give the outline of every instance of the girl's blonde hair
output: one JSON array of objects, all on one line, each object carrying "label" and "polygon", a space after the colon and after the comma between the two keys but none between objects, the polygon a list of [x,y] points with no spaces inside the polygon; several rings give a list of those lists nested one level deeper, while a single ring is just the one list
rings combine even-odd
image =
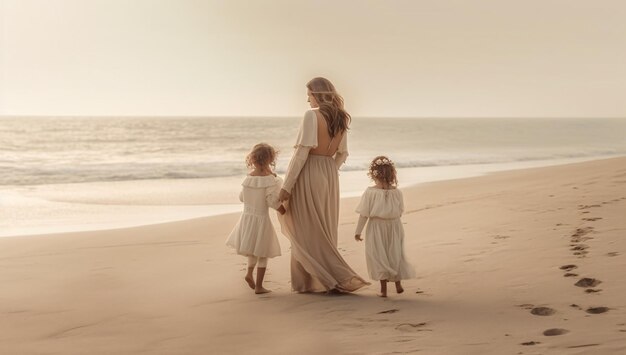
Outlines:
[{"label": "girl's blonde hair", "polygon": [[368,176],[374,181],[379,181],[385,183],[389,186],[397,186],[398,183],[397,178],[397,174],[394,163],[388,157],[384,156],[378,156],[373,159],[370,165],[368,172]]},{"label": "girl's blonde hair", "polygon": [[259,143],[254,146],[251,151],[246,158],[246,164],[248,168],[253,168],[255,164],[260,167],[270,167],[270,169],[275,168],[277,152],[272,146],[266,143]]},{"label": "girl's blonde hair", "polygon": [[309,81],[306,85],[316,100],[319,106],[319,110],[326,121],[329,135],[332,138],[348,129],[351,121],[351,117],[344,108],[344,100],[337,92],[333,84],[328,79],[321,77],[316,77]]}]

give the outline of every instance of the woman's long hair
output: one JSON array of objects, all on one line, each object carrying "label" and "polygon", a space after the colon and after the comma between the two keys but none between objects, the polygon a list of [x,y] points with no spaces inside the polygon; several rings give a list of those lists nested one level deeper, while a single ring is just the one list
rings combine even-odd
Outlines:
[{"label": "woman's long hair", "polygon": [[344,108],[344,100],[337,92],[333,84],[328,79],[321,77],[316,77],[309,81],[306,85],[316,100],[319,106],[319,110],[327,123],[328,131],[330,137],[333,138],[337,135],[342,133],[348,129],[352,118]]}]

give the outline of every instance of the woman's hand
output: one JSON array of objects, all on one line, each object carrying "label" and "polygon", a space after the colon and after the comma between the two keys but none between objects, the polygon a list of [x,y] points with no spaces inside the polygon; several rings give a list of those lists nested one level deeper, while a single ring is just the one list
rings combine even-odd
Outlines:
[{"label": "woman's hand", "polygon": [[357,241],[361,241],[364,239],[362,239],[360,234],[356,234],[355,236],[355,240]]},{"label": "woman's hand", "polygon": [[281,189],[279,195],[278,200],[281,202],[285,202],[283,201],[289,200],[289,199],[291,195],[290,193],[283,189]]}]

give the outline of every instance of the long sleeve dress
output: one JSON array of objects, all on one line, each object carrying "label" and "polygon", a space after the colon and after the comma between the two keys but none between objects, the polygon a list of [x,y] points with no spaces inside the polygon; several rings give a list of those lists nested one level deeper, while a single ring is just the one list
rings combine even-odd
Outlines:
[{"label": "long sleeve dress", "polygon": [[269,208],[278,209],[281,205],[278,200],[278,196],[283,180],[272,175],[266,176],[247,176],[242,184],[243,188],[240,194],[240,199],[244,204],[244,210],[238,222],[229,236],[226,242],[227,245],[235,249],[238,254],[246,256],[269,257],[269,258],[281,255],[280,247],[275,230],[272,224],[269,214]]},{"label": "long sleeve dress", "polygon": [[408,263],[404,251],[404,229],[400,218],[404,210],[403,195],[399,189],[384,189],[369,187],[364,193],[356,210],[360,215],[355,234],[360,234],[367,222],[365,238],[366,261],[370,279],[377,280],[399,281],[416,277],[413,266]]},{"label": "long sleeve dress", "polygon": [[291,194],[285,215],[279,217],[283,234],[291,240],[291,281],[293,290],[299,292],[319,292],[334,289],[351,292],[369,284],[352,270],[337,250],[339,202],[339,190],[338,169],[347,157],[347,136],[346,132],[336,138],[342,139],[337,152],[332,156],[308,154],[310,150],[317,147],[318,139],[318,131],[317,116],[312,109],[305,113],[295,147],[295,151],[287,171],[283,188]]}]

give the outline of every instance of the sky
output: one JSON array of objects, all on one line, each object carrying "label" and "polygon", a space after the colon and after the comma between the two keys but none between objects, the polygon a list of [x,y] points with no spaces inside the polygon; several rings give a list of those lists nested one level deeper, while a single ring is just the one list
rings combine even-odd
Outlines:
[{"label": "sky", "polygon": [[137,116],[299,116],[307,108],[305,83],[314,76],[328,77],[344,97],[347,111],[357,117],[626,117],[626,2],[619,0],[588,1],[576,0],[309,0],[223,1],[179,0],[0,0],[0,115]]}]

